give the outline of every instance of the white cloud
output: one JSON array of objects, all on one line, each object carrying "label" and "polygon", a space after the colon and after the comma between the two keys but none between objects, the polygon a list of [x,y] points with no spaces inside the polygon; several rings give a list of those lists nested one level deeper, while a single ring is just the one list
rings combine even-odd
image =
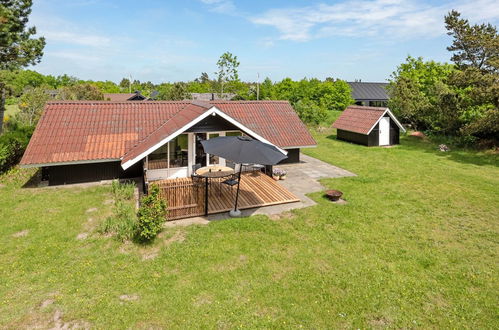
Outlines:
[{"label": "white cloud", "polygon": [[219,13],[228,14],[235,14],[236,10],[234,3],[230,0],[199,0],[203,3],[207,5],[211,6],[211,11]]},{"label": "white cloud", "polygon": [[111,38],[105,36],[88,34],[71,32],[56,31],[50,30],[43,31],[43,35],[47,40],[49,42],[55,41],[56,42],[61,42],[67,44],[73,44],[94,47],[101,47],[109,45],[111,41]]},{"label": "white cloud", "polygon": [[70,60],[80,62],[103,62],[103,58],[86,53],[79,52],[73,51],[48,51],[45,55],[47,56],[54,57],[62,59]]},{"label": "white cloud", "polygon": [[250,19],[254,24],[271,26],[279,30],[279,39],[285,40],[302,41],[337,35],[342,36],[381,36],[393,38],[430,37],[438,36],[445,33],[443,19],[444,15],[453,8],[462,12],[463,16],[475,21],[499,19],[499,7],[496,0],[477,0],[472,3],[462,0],[450,3],[437,5],[424,4],[416,0],[347,0],[333,5],[324,4],[295,8],[272,9]]}]

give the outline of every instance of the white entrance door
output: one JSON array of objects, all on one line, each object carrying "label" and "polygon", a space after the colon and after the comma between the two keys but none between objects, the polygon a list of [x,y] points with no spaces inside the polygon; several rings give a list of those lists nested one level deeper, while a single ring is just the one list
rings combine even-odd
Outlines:
[{"label": "white entrance door", "polygon": [[390,118],[388,117],[382,117],[380,121],[379,122],[379,144],[380,146],[389,145],[390,143]]}]

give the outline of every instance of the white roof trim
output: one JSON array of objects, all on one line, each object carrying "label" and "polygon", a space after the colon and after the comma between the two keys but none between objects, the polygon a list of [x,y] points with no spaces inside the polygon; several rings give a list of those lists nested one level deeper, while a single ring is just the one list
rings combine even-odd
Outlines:
[{"label": "white roof trim", "polygon": [[128,161],[121,165],[124,170],[130,167],[163,145],[184,132],[188,129],[207,117],[213,114],[218,115],[223,118],[249,135],[260,141],[274,146],[280,151],[284,154],[287,155],[286,151],[276,146],[250,129],[235,120],[214,106],[202,114],[170,135],[165,138],[134,158]]},{"label": "white roof trim", "polygon": [[318,146],[316,145],[306,145],[302,146],[287,146],[282,148],[286,150],[291,149],[295,149],[310,148],[314,148]]},{"label": "white roof trim", "polygon": [[384,117],[387,112],[390,117],[391,117],[400,129],[404,132],[406,132],[405,128],[401,125],[399,121],[398,121],[388,107],[386,109],[383,113],[374,124],[367,133],[366,135],[369,135],[376,125],[378,124],[382,117]]},{"label": "white roof trim", "polygon": [[60,162],[46,163],[30,164],[20,165],[21,168],[45,167],[53,166],[66,165],[90,164],[95,163],[101,163],[110,162],[121,161],[119,160],[121,159],[118,158],[114,159],[106,159],[88,160],[72,161]]}]

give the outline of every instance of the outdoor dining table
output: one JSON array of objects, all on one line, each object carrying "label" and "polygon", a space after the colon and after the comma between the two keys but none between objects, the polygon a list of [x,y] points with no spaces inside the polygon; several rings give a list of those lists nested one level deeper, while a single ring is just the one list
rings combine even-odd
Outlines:
[{"label": "outdoor dining table", "polygon": [[208,166],[202,167],[196,170],[195,173],[197,176],[205,179],[205,215],[208,215],[208,199],[209,179],[217,179],[230,176],[235,173],[234,169],[229,167],[216,165],[211,165],[213,166]]}]

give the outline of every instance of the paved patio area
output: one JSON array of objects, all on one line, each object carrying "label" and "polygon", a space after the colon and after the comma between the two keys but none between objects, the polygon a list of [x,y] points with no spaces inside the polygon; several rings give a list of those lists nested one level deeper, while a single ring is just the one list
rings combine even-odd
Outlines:
[{"label": "paved patio area", "polygon": [[[311,206],[317,204],[304,194],[320,191],[326,189],[317,180],[325,178],[338,178],[351,176],[355,176],[355,174],[344,169],[329,164],[307,155],[301,154],[300,156],[301,162],[296,164],[279,165],[278,167],[287,171],[287,179],[278,182],[301,200],[299,202],[242,210],[242,216],[248,216],[258,214],[273,216],[295,209]],[[166,227],[179,226],[184,226],[192,224],[207,224],[211,221],[225,219],[229,218],[227,211],[226,213],[216,214],[205,217],[199,217],[170,221],[165,224]]]}]

